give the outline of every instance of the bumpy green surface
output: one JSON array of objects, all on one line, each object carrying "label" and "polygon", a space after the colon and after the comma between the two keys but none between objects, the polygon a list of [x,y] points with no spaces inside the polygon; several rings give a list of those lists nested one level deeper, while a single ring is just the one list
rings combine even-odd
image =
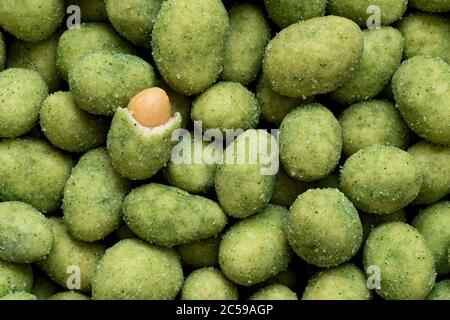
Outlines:
[{"label": "bumpy green surface", "polygon": [[122,203],[130,187],[128,181],[120,176],[113,167],[111,160],[105,148],[98,148],[87,153],[82,157],[74,168],[64,190],[64,220],[69,231],[75,238],[83,241],[90,242],[101,240],[118,228],[121,222],[122,212]]},{"label": "bumpy green surface", "polygon": [[427,297],[427,300],[450,300],[450,280],[446,280],[436,283],[436,284],[433,289]]},{"label": "bumpy green surface", "polygon": [[339,121],[343,131],[343,153],[349,156],[364,148],[369,147],[376,144],[392,146],[402,149],[406,149],[409,145],[411,138],[411,132],[392,102],[385,100],[370,100],[370,101],[358,103],[350,106],[342,112],[339,117]]},{"label": "bumpy green surface", "polygon": [[0,205],[0,259],[10,262],[21,263],[31,263],[43,259],[49,253],[54,241],[53,233],[46,217],[29,205],[21,202],[2,202]]},{"label": "bumpy green surface", "polygon": [[370,300],[372,296],[371,293],[367,287],[367,282],[366,277],[362,271],[357,267],[350,263],[334,268],[325,270],[318,273],[312,278],[310,279],[301,299],[304,300]]},{"label": "bumpy green surface", "polygon": [[341,155],[342,147],[342,130],[337,120],[331,112],[326,108],[319,104],[309,104],[302,107],[299,107],[290,112],[284,119],[280,127],[280,157],[283,167],[288,175],[300,181],[314,181],[325,177],[332,172],[338,163]]},{"label": "bumpy green surface", "polygon": [[311,264],[321,267],[328,267],[337,266],[351,259],[359,249],[362,241],[362,226],[357,211],[351,202],[338,189],[312,189],[299,196],[290,209],[286,222],[286,230],[289,243],[293,249],[302,259]]},{"label": "bumpy green surface", "polygon": [[420,212],[415,218],[412,225],[424,236],[425,240],[433,255],[437,273],[440,274],[446,274],[450,273],[450,263],[448,260],[448,249],[450,246],[450,201],[441,201],[427,207]]},{"label": "bumpy green surface", "polygon": [[219,262],[222,272],[231,280],[235,283],[245,286],[250,286],[266,280],[287,269],[291,256],[291,252],[283,229],[287,210],[282,207],[269,205],[264,211],[252,217],[238,222],[225,233],[219,247]]},{"label": "bumpy green surface", "polygon": [[174,250],[152,246],[136,239],[130,239],[121,241],[108,249],[99,264],[92,282],[93,290],[92,298],[96,300],[165,300],[174,299],[177,295],[183,284],[183,273],[180,261],[178,256]]},{"label": "bumpy green surface", "polygon": [[94,116],[79,108],[75,105],[71,92],[57,92],[47,98],[43,103],[40,113],[40,124],[43,132],[49,141],[55,146],[66,151],[82,153],[94,148],[102,144],[106,141],[107,126],[104,120]]},{"label": "bumpy green surface", "polygon": [[194,100],[192,107],[191,116],[193,121],[202,121],[203,130],[219,128],[224,131],[226,129],[240,129],[245,130],[256,127],[258,123],[260,115],[260,108],[254,94],[242,85],[236,82],[220,82],[211,87]]},{"label": "bumpy green surface", "polygon": [[450,63],[450,19],[441,16],[423,13],[411,13],[401,20],[398,27],[405,39],[405,57],[408,59],[417,55],[426,55],[436,57],[440,57],[448,63]]},{"label": "bumpy green surface", "polygon": [[265,76],[276,93],[291,97],[303,97],[333,91],[353,75],[359,64],[362,56],[364,44],[363,36],[359,27],[353,22],[345,18],[333,16],[327,16],[312,19],[292,25],[284,29],[268,44],[264,60],[264,70]]},{"label": "bumpy green surface", "polygon": [[29,204],[42,212],[50,212],[58,210],[61,205],[61,201],[64,187],[72,169],[72,161],[69,157],[55,149],[48,143],[42,140],[24,139],[14,139],[0,141],[0,187],[0,197],[2,201],[21,201]]},{"label": "bumpy green surface", "polygon": [[38,72],[45,81],[50,92],[58,90],[61,84],[61,80],[57,72],[56,65],[56,55],[58,40],[58,36],[55,35],[46,40],[34,43],[22,41],[16,39],[12,40],[8,47],[7,64],[8,68],[20,68],[33,70]]},{"label": "bumpy green surface", "polygon": [[113,115],[117,109],[126,107],[131,99],[138,93],[145,89],[152,87],[156,84],[155,74],[152,66],[139,57],[135,56],[118,53],[102,52],[98,52],[87,55],[77,62],[71,70],[69,77],[69,86],[74,98],[75,103],[81,108],[90,113],[100,115]]},{"label": "bumpy green surface", "polygon": [[4,296],[1,298],[0,299],[1,300],[37,300],[37,298],[35,295],[25,292],[15,292]]},{"label": "bumpy green surface", "polygon": [[391,223],[382,225],[373,230],[369,236],[364,251],[364,266],[366,270],[371,266],[375,266],[380,268],[381,276],[381,289],[377,289],[377,293],[387,300],[395,300],[424,299],[432,289],[435,281],[435,271],[432,253],[426,244],[422,235],[414,228],[404,223],[398,222]]},{"label": "bumpy green surface", "polygon": [[209,267],[207,268],[198,269],[191,273],[185,280],[181,293],[181,300],[238,300],[238,291],[235,285],[225,277],[221,271],[217,269]]},{"label": "bumpy green surface", "polygon": [[190,137],[192,139],[186,138],[186,144],[183,143],[178,145],[181,149],[175,149],[171,152],[177,154],[176,158],[172,157],[168,163],[166,168],[164,171],[167,181],[172,185],[191,193],[198,194],[207,193],[213,189],[215,173],[217,167],[216,156],[208,152],[209,148],[209,143],[201,140],[195,137]]},{"label": "bumpy green surface", "polygon": [[184,245],[179,246],[178,249],[182,262],[187,265],[194,267],[205,267],[214,266],[218,265],[218,254],[221,237],[217,236],[203,240],[194,241]]},{"label": "bumpy green surface", "polygon": [[450,11],[450,0],[412,0],[409,2],[411,6],[420,10],[430,12],[443,12]]},{"label": "bumpy green surface", "polygon": [[18,0],[14,1],[6,0],[0,2],[0,24],[5,30],[13,35],[17,38],[25,41],[38,42],[49,38],[57,29],[62,23],[64,16],[64,0]]},{"label": "bumpy green surface", "polygon": [[328,10],[330,14],[346,17],[354,21],[360,25],[365,26],[370,16],[373,15],[373,12],[367,13],[369,6],[374,5],[380,7],[381,19],[381,25],[389,25],[398,20],[401,19],[407,8],[408,0],[330,0],[328,4]]},{"label": "bumpy green surface", "polygon": [[218,204],[213,201],[203,197],[192,195],[178,188],[152,183],[134,189],[125,199],[123,206],[124,220],[133,232],[143,239],[160,246],[170,247],[187,243],[197,240],[205,239],[217,235],[225,226],[227,222],[227,217]]},{"label": "bumpy green surface", "polygon": [[31,291],[33,283],[33,273],[32,269],[30,265],[23,264],[19,264],[11,263],[0,260],[0,298],[8,294],[19,291]]},{"label": "bumpy green surface", "polygon": [[48,90],[44,80],[36,71],[13,68],[0,72],[0,138],[14,138],[29,132],[36,124],[38,120],[40,107],[42,103],[48,94]]},{"label": "bumpy green surface", "polygon": [[91,53],[100,51],[124,53],[128,54],[133,52],[133,49],[129,47],[129,43],[118,35],[110,25],[103,23],[83,23],[79,29],[70,29],[65,31],[61,36],[58,43],[56,61],[58,71],[63,79],[68,80],[70,69],[83,57]]},{"label": "bumpy green surface", "polygon": [[224,58],[224,68],[222,74],[222,80],[237,82],[246,85],[254,81],[261,68],[265,47],[271,36],[269,27],[263,12],[257,7],[247,3],[234,5],[230,12],[230,28],[225,45]]},{"label": "bumpy green surface", "polygon": [[269,18],[275,22],[279,27],[284,28],[301,20],[305,20],[324,15],[327,3],[327,0],[313,0],[315,1],[307,0],[264,0],[265,7],[268,13]]},{"label": "bumpy green surface", "polygon": [[187,95],[197,94],[203,91],[216,81],[221,71],[223,64],[223,51],[229,24],[228,14],[221,0],[172,0],[163,2],[162,6],[154,25],[152,42],[153,56],[158,69],[164,79],[174,90]]},{"label": "bumpy green surface", "polygon": [[397,107],[410,128],[421,137],[431,142],[438,144],[450,145],[450,122],[443,119],[450,119],[450,106],[448,102],[450,99],[450,66],[441,59],[437,58],[421,56],[415,56],[402,64],[395,74],[392,81],[393,90],[397,104]]},{"label": "bumpy green surface", "polygon": [[94,22],[103,21],[108,19],[104,0],[65,0],[66,7],[72,5],[76,5],[80,7],[81,13],[81,21],[86,22]]},{"label": "bumpy green surface", "polygon": [[38,262],[39,267],[56,282],[64,288],[77,284],[76,281],[72,281],[77,275],[77,271],[79,271],[80,288],[76,289],[85,292],[91,292],[91,281],[97,265],[105,250],[105,246],[101,243],[88,243],[75,240],[69,233],[61,218],[53,217],[49,219],[55,238],[54,244],[48,256],[43,260]]},{"label": "bumpy green surface", "polygon": [[49,299],[46,300],[67,300],[71,301],[82,300],[90,300],[90,298],[88,296],[81,294],[77,292],[71,291],[65,291],[67,292],[63,292],[57,293],[47,298]]},{"label": "bumpy green surface", "polygon": [[286,286],[279,284],[274,284],[266,287],[260,290],[251,296],[248,300],[283,300],[281,301],[288,300],[299,300],[296,294]]},{"label": "bumpy green surface", "polygon": [[352,77],[346,81],[335,91],[331,95],[333,99],[343,104],[348,104],[373,98],[378,95],[389,82],[399,65],[402,59],[404,47],[404,40],[401,33],[398,30],[391,27],[382,27],[381,29],[367,30],[363,30],[364,40],[364,49],[361,63]]},{"label": "bumpy green surface", "polygon": [[129,0],[125,1],[121,0],[105,0],[108,17],[114,28],[123,36],[135,44],[149,49],[151,45],[151,35],[155,21],[162,4],[163,0]]},{"label": "bumpy green surface", "polygon": [[218,199],[222,207],[229,215],[239,218],[245,218],[263,210],[272,197],[277,170],[273,173],[271,169],[276,169],[273,164],[278,162],[278,150],[275,140],[270,134],[263,130],[248,130],[239,136],[224,152],[224,163],[219,165],[216,172],[215,181],[215,188]]},{"label": "bumpy green surface", "polygon": [[347,159],[342,169],[340,179],[340,188],[347,195],[357,208],[365,212],[379,214],[387,214],[392,213],[403,208],[410,203],[416,198],[420,191],[423,179],[421,171],[419,166],[411,155],[400,149],[393,147],[379,145],[375,145],[359,151]]},{"label": "bumpy green surface", "polygon": [[412,155],[416,162],[419,166],[423,176],[423,182],[419,194],[413,202],[413,204],[430,204],[439,200],[449,193],[450,193],[450,147],[439,146],[423,141],[414,145],[408,149],[408,153]]},{"label": "bumpy green surface", "polygon": [[114,117],[108,134],[107,143],[107,147],[115,168],[123,176],[133,180],[143,180],[150,178],[154,175],[167,164],[171,157],[171,150],[178,142],[172,140],[172,135],[174,131],[180,128],[181,122],[181,117],[178,113],[163,127],[158,127],[151,129],[144,127],[137,122],[126,108],[119,108]]},{"label": "bumpy green surface", "polygon": [[268,82],[263,75],[261,76],[258,82],[256,89],[256,94],[261,110],[262,118],[273,124],[279,125],[287,114],[293,109],[305,101],[301,98],[295,98],[283,96],[277,93],[273,90]]},{"label": "bumpy green surface", "polygon": [[272,204],[288,207],[295,201],[297,197],[308,189],[309,189],[310,185],[309,183],[299,181],[292,178],[284,172],[284,170],[280,169],[277,174],[275,182],[274,191],[271,201]]}]

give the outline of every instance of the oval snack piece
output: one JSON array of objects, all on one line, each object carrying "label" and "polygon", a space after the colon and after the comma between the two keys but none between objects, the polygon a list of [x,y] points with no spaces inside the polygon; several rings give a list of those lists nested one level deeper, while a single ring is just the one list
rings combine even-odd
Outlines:
[{"label": "oval snack piece", "polygon": [[363,260],[365,271],[371,266],[377,267],[380,272],[381,277],[380,288],[376,290],[379,295],[388,300],[420,300],[425,298],[432,289],[435,282],[435,271],[433,257],[422,235],[415,229],[407,224],[400,222],[394,222],[379,226],[372,231],[366,243]]},{"label": "oval snack piece", "polygon": [[215,189],[220,204],[228,215],[238,218],[245,218],[263,210],[271,199],[273,194],[276,175],[279,169],[278,146],[274,137],[264,130],[256,130],[250,129],[241,134],[235,141],[228,146],[224,152],[223,163],[219,164],[215,176]]},{"label": "oval snack piece", "polygon": [[95,300],[171,300],[175,298],[182,287],[184,278],[182,267],[177,254],[173,249],[162,248],[150,245],[138,239],[130,239],[120,241],[106,251],[97,268],[92,281],[92,298]]},{"label": "oval snack piece", "polygon": [[359,27],[351,20],[335,16],[325,16],[297,23],[285,28],[272,39],[267,46],[264,61],[264,74],[275,92],[285,96],[294,97],[305,97],[333,91],[352,76],[360,63],[364,45],[363,35]]},{"label": "oval snack piece", "polygon": [[327,0],[313,0],[315,1],[307,0],[264,0],[264,4],[270,19],[276,23],[280,28],[284,28],[301,20],[306,20],[324,15],[327,4]]},{"label": "oval snack piece", "polygon": [[199,94],[215,82],[223,68],[223,52],[226,36],[229,26],[228,14],[221,0],[171,0],[164,1],[154,25],[152,36],[152,52],[157,68],[164,79],[175,91],[187,95]]},{"label": "oval snack piece", "polygon": [[71,158],[54,148],[48,143],[42,140],[27,139],[22,139],[4,140],[0,142],[0,187],[0,199],[3,201],[21,201],[29,204],[41,212],[52,212],[60,209],[63,190],[71,171],[73,164]]},{"label": "oval snack piece", "polygon": [[123,206],[124,220],[132,231],[141,238],[154,244],[166,247],[170,247],[187,243],[197,240],[205,239],[216,235],[221,232],[227,223],[227,217],[218,204],[213,201],[203,197],[192,195],[180,189],[159,184],[153,183],[134,189],[125,199]]},{"label": "oval snack piece", "polygon": [[219,262],[222,272],[231,280],[237,284],[245,286],[250,286],[264,281],[286,270],[291,258],[291,252],[284,231],[284,226],[287,210],[283,207],[268,205],[265,210],[254,216],[238,222],[229,229],[224,235],[219,247]]},{"label": "oval snack piece", "polygon": [[281,284],[273,284],[265,287],[261,289],[252,295],[248,300],[261,300],[265,301],[270,300],[279,300],[283,301],[294,300],[298,300],[297,294],[290,289],[286,286]]},{"label": "oval snack piece", "polygon": [[10,262],[21,263],[29,263],[41,260],[49,253],[54,241],[53,233],[46,217],[30,205],[20,202],[1,202],[0,207],[0,259]]},{"label": "oval snack piece", "polygon": [[33,284],[33,271],[30,265],[26,264],[21,264],[11,263],[4,261],[0,260],[0,298],[10,293],[23,291],[30,292],[32,288]]},{"label": "oval snack piece", "polygon": [[122,212],[122,203],[130,187],[129,182],[118,174],[112,165],[111,159],[105,148],[98,148],[87,153],[82,157],[74,168],[64,190],[64,221],[69,231],[73,237],[79,240],[90,242],[101,240],[118,228],[121,222]]}]

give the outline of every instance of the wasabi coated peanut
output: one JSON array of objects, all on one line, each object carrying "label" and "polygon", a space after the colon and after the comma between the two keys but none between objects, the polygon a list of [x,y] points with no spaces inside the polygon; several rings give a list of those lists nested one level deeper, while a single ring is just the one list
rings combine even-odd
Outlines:
[{"label": "wasabi coated peanut", "polygon": [[369,147],[376,144],[392,146],[402,149],[406,149],[409,145],[412,135],[408,127],[395,107],[394,104],[386,100],[372,100],[352,105],[345,109],[338,118],[343,131],[343,150],[344,154],[349,156],[364,148]]},{"label": "wasabi coated peanut", "polygon": [[178,188],[153,183],[136,188],[124,199],[123,207],[124,219],[128,226],[135,234],[151,243],[162,246],[167,247],[184,244],[197,240],[205,239],[217,235],[224,228],[227,223],[227,217],[218,204],[213,201],[203,197],[192,195]]},{"label": "wasabi coated peanut", "polygon": [[72,238],[68,231],[61,218],[53,217],[49,219],[55,238],[54,244],[48,256],[43,260],[38,262],[39,267],[57,283],[66,289],[70,285],[78,285],[77,281],[71,281],[74,276],[79,276],[80,287],[76,289],[85,292],[91,291],[91,280],[98,263],[104,252],[105,246],[101,243],[88,243],[79,241]]},{"label": "wasabi coated peanut", "polygon": [[64,0],[17,0],[15,1],[1,1],[0,6],[0,26],[17,38],[25,41],[36,42],[48,39],[57,29],[62,23],[64,16]]},{"label": "wasabi coated peanut", "polygon": [[379,145],[375,145],[359,151],[347,159],[341,171],[340,182],[340,189],[345,193],[358,209],[368,213],[379,214],[389,214],[401,209],[410,203],[416,198],[420,191],[423,179],[421,171],[419,166],[411,155],[400,149],[393,147]]},{"label": "wasabi coated peanut", "polygon": [[35,295],[25,292],[15,292],[7,295],[3,296],[0,300],[37,300],[37,298]]},{"label": "wasabi coated peanut", "polygon": [[269,27],[267,21],[259,7],[246,3],[234,5],[230,12],[230,28],[225,45],[224,58],[224,68],[222,74],[222,80],[237,82],[246,85],[254,81],[261,68],[265,47],[271,36]]},{"label": "wasabi coated peanut", "polygon": [[448,103],[450,100],[450,66],[441,59],[437,58],[421,56],[415,56],[402,64],[395,74],[392,81],[392,85],[395,97],[397,103],[397,107],[408,125],[414,132],[424,139],[433,143],[450,145],[450,122],[442,119],[450,119],[450,107]]},{"label": "wasabi coated peanut", "polygon": [[152,52],[157,68],[164,79],[175,91],[187,95],[199,94],[216,81],[223,67],[223,51],[229,24],[228,14],[221,0],[206,0],[202,1],[192,0],[171,0],[164,1],[154,25],[152,36]]},{"label": "wasabi coated peanut", "polygon": [[266,209],[260,213],[252,217],[238,222],[225,233],[219,247],[219,262],[221,269],[225,276],[237,284],[245,286],[250,286],[264,281],[287,269],[291,256],[291,252],[284,231],[284,222],[287,211],[284,207],[268,205]]},{"label": "wasabi coated peanut", "polygon": [[21,201],[29,204],[41,212],[52,212],[60,209],[63,190],[71,171],[73,164],[72,160],[66,155],[54,148],[48,143],[42,140],[27,139],[22,139],[4,140],[0,142],[0,187],[0,199],[3,201]]},{"label": "wasabi coated peanut", "polygon": [[260,113],[260,108],[254,94],[245,87],[239,83],[233,82],[219,82],[208,89],[194,100],[192,107],[191,116],[193,121],[201,121],[204,130],[219,128],[224,131],[226,129],[240,129],[245,130],[256,127],[259,121]]},{"label": "wasabi coated peanut", "polygon": [[372,266],[380,270],[381,283],[381,288],[376,291],[379,295],[388,300],[415,300],[424,299],[432,289],[435,282],[435,273],[433,257],[422,235],[414,228],[404,223],[398,222],[395,222],[379,226],[372,231],[366,243],[363,260],[365,270]]},{"label": "wasabi coated peanut", "polygon": [[369,9],[370,6],[379,6],[381,17],[381,25],[389,25],[398,20],[401,19],[407,8],[408,0],[330,0],[328,4],[328,10],[329,14],[346,17],[356,22],[361,26],[365,26],[370,18],[375,12]]},{"label": "wasabi coated peanut", "polygon": [[129,182],[118,174],[113,167],[109,156],[105,148],[100,148],[91,151],[82,156],[73,170],[64,190],[64,221],[69,231],[73,237],[82,241],[91,242],[101,240],[118,228],[121,222],[122,212],[122,203],[130,187]]},{"label": "wasabi coated peanut", "polygon": [[29,205],[21,202],[2,202],[0,205],[0,259],[10,262],[21,263],[31,263],[43,259],[49,253],[54,241],[53,233],[47,218],[38,211]]},{"label": "wasabi coated peanut", "polygon": [[104,0],[65,0],[66,6],[67,8],[71,5],[75,5],[79,6],[81,13],[81,20],[84,22],[94,22],[103,21],[108,19],[105,5]]},{"label": "wasabi coated peanut", "polygon": [[280,156],[281,162],[287,174],[295,179],[306,182],[318,180],[325,177],[333,171],[337,165],[341,156],[342,144],[342,130],[337,120],[331,112],[326,108],[319,104],[310,104],[297,108],[290,112],[284,119],[280,127]]},{"label": "wasabi coated peanut", "polygon": [[433,289],[427,297],[426,299],[429,300],[450,300],[450,280],[445,280],[435,284]]},{"label": "wasabi coated peanut", "polygon": [[19,264],[11,263],[0,260],[0,298],[8,294],[19,291],[23,291],[30,292],[33,284],[33,271],[30,265],[24,264]]},{"label": "wasabi coated peanut", "polygon": [[40,107],[42,103],[48,94],[48,90],[44,80],[36,71],[13,68],[0,72],[0,138],[14,138],[29,132],[36,124],[38,120]]},{"label": "wasabi coated peanut", "polygon": [[197,269],[188,276],[185,281],[181,293],[181,300],[238,300],[238,291],[235,285],[231,281],[226,278],[220,270],[211,267],[207,268]]},{"label": "wasabi coated peanut", "polygon": [[305,101],[301,98],[294,98],[283,96],[273,91],[270,85],[263,75],[261,76],[256,88],[256,94],[261,110],[262,117],[269,122],[274,124],[279,125],[287,114],[293,109]]},{"label": "wasabi coated peanut", "polygon": [[448,0],[410,0],[410,3],[409,1],[410,6],[418,9],[422,11],[433,12],[443,12],[450,11],[450,1]]},{"label": "wasabi coated peanut", "polygon": [[116,33],[110,25],[103,23],[83,23],[78,30],[76,28],[67,30],[62,34],[59,40],[57,50],[57,68],[59,73],[63,79],[68,80],[69,78],[69,70],[82,58],[91,53],[101,51],[123,53],[128,54],[133,52],[128,43]]},{"label": "wasabi coated peanut", "polygon": [[271,201],[272,204],[288,207],[292,204],[299,195],[308,190],[310,186],[308,183],[299,181],[292,178],[287,175],[284,170],[280,169],[276,176],[274,191]]},{"label": "wasabi coated peanut", "polygon": [[364,243],[366,241],[368,236],[373,229],[378,226],[382,224],[393,222],[406,222],[406,214],[404,209],[400,210],[390,214],[385,215],[371,214],[360,212],[360,217],[363,228],[363,237]]},{"label": "wasabi coated peanut", "polygon": [[179,246],[178,249],[182,262],[187,265],[194,267],[205,267],[214,266],[218,265],[218,254],[221,237],[212,237],[207,239],[194,241],[184,245]]},{"label": "wasabi coated peanut", "polygon": [[226,149],[224,153],[224,162],[218,165],[215,177],[215,189],[220,204],[228,215],[238,218],[245,218],[263,210],[272,197],[273,193],[276,175],[276,171],[272,172],[274,168],[274,163],[278,163],[278,152],[276,142],[273,136],[263,130],[248,130],[242,134],[230,145]]},{"label": "wasabi coated peanut", "polygon": [[151,35],[155,21],[162,4],[162,0],[131,0],[126,1],[118,0],[107,0],[105,1],[108,17],[114,28],[124,37],[135,44],[149,49],[151,45]]},{"label": "wasabi coated peanut", "polygon": [[7,66],[10,68],[22,68],[37,71],[45,81],[48,87],[50,92],[57,91],[61,84],[61,80],[57,72],[56,65],[56,52],[58,41],[58,36],[55,35],[48,39],[40,42],[31,43],[15,39],[8,45]]},{"label": "wasabi coated peanut", "polygon": [[391,27],[382,27],[381,29],[367,30],[363,30],[364,42],[364,48],[362,60],[354,75],[346,81],[336,90],[331,95],[333,99],[343,104],[347,104],[370,99],[378,95],[389,82],[399,65],[402,59],[404,47],[404,40],[401,34],[398,30]]},{"label": "wasabi coated peanut", "polygon": [[143,126],[136,121],[130,111],[124,108],[118,108],[111,124],[107,139],[107,147],[115,168],[121,175],[133,180],[144,180],[152,177],[167,164],[171,157],[172,148],[178,143],[172,140],[172,134],[181,127],[181,115],[177,112],[172,119],[164,125],[153,128],[148,128]]},{"label": "wasabi coated peanut", "polygon": [[413,220],[413,226],[423,235],[425,240],[433,255],[437,273],[444,275],[450,273],[450,263],[448,260],[448,249],[450,246],[450,201],[441,201],[427,207],[421,211]]},{"label": "wasabi coated peanut", "polygon": [[55,146],[61,149],[71,152],[85,152],[102,144],[106,141],[107,126],[104,120],[96,117],[77,107],[74,102],[71,92],[57,92],[50,96],[43,102],[40,113],[40,124],[43,132],[49,141]]},{"label": "wasabi coated peanut", "polygon": [[415,199],[412,204],[429,204],[438,201],[450,192],[450,168],[448,164],[450,163],[450,146],[439,146],[423,141],[422,141],[408,148],[408,153],[411,154],[420,168],[423,176],[423,181],[419,195]]},{"label": "wasabi coated peanut", "polygon": [[425,55],[442,58],[445,61],[450,64],[450,19],[441,16],[417,12],[409,14],[399,23],[398,28],[405,38],[405,57],[408,59],[418,55]]},{"label": "wasabi coated peanut", "polygon": [[[214,178],[217,166],[214,155],[207,154],[209,144],[194,137],[189,141],[185,142],[190,144],[191,155],[181,155],[186,161],[179,163],[172,157],[164,171],[165,177],[170,184],[191,193],[198,194],[203,194],[208,192],[214,187]],[[196,153],[200,153],[204,156],[209,158],[202,158],[201,161],[196,161]]]},{"label": "wasabi coated peanut", "polygon": [[96,270],[92,283],[93,292],[91,297],[95,300],[170,300],[175,298],[182,287],[184,278],[182,267],[177,254],[173,249],[162,248],[150,245],[136,239],[127,239],[119,242],[107,250]]},{"label": "wasabi coated peanut", "polygon": [[[364,44],[363,36],[359,27],[353,22],[345,18],[334,16],[327,16],[312,19],[294,24],[284,29],[273,38],[267,47],[264,60],[264,74],[274,91],[282,95],[292,97],[305,97],[333,91],[351,77],[358,66],[362,56]],[[318,48],[319,45],[320,50],[314,50],[311,48]]]},{"label": "wasabi coated peanut", "polygon": [[248,299],[251,300],[298,300],[298,298],[296,294],[286,286],[279,284],[272,284],[260,290],[254,294]]},{"label": "wasabi coated peanut", "polygon": [[100,115],[113,115],[117,109],[126,106],[131,98],[141,91],[154,86],[156,82],[154,71],[152,66],[139,57],[120,53],[101,52],[97,52],[88,55],[77,62],[73,67],[69,75],[69,86],[74,98],[75,103],[84,110],[90,113]]},{"label": "wasabi coated peanut", "polygon": [[300,195],[291,207],[286,222],[286,232],[289,243],[298,256],[310,264],[321,267],[330,267],[337,266],[351,259],[356,253],[361,245],[363,232],[359,216],[357,211],[351,202],[338,189],[312,189]]},{"label": "wasabi coated peanut", "polygon": [[64,292],[60,292],[53,295],[47,298],[49,299],[46,300],[68,300],[73,301],[80,300],[78,301],[85,300],[89,300],[91,299],[87,296],[77,292],[73,291],[68,291]]},{"label": "wasabi coated peanut", "polygon": [[4,37],[1,31],[0,32],[0,71],[3,71],[5,65],[6,59],[6,47],[4,39]]},{"label": "wasabi coated peanut", "polygon": [[373,297],[367,286],[367,279],[363,272],[353,264],[349,263],[338,267],[321,271],[309,280],[308,284],[302,296],[302,300],[369,300]]},{"label": "wasabi coated peanut", "polygon": [[264,0],[265,7],[268,13],[269,18],[277,24],[280,28],[284,28],[301,20],[305,20],[324,15],[327,3],[327,0],[317,0],[313,1],[305,0]]}]

